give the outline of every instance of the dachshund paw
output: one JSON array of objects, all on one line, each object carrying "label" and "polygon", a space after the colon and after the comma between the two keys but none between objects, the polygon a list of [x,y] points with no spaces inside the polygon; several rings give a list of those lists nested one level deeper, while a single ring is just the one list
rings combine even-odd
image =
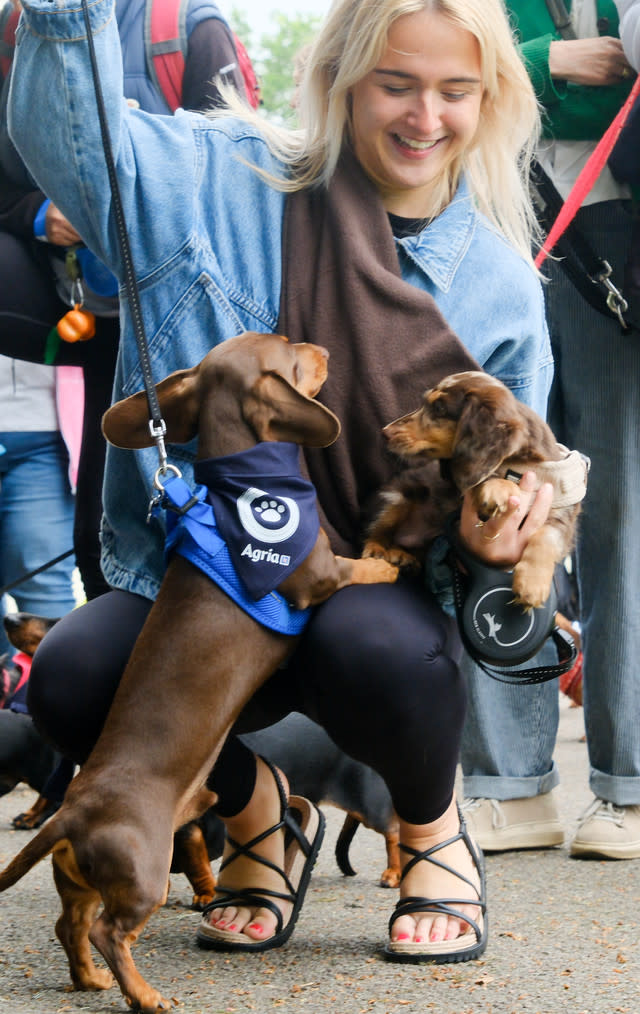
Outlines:
[{"label": "dachshund paw", "polygon": [[214,894],[205,893],[207,894],[194,894],[192,900],[191,909],[198,911],[203,911],[206,906],[208,906],[213,899]]},{"label": "dachshund paw", "polygon": [[398,566],[385,559],[369,558],[361,561],[361,565],[366,565],[366,569],[362,566],[358,568],[357,575],[358,583],[372,584],[377,583],[394,583],[397,579],[399,571]]},{"label": "dachshund paw", "polygon": [[551,591],[553,576],[553,571],[549,572],[547,567],[531,564],[522,559],[514,569],[513,583],[514,601],[526,609],[541,607],[547,600]]},{"label": "dachshund paw", "polygon": [[413,571],[417,572],[420,568],[420,561],[413,555],[401,548],[396,546],[383,546],[382,544],[369,540],[365,545],[362,554],[362,559],[378,559],[387,561],[390,564],[405,571]]},{"label": "dachshund paw", "polygon": [[78,991],[94,991],[110,989],[114,984],[115,980],[111,973],[105,969],[99,969],[94,966],[90,969],[86,968],[80,972],[76,970],[72,977],[73,981],[72,989]]},{"label": "dachshund paw", "polygon": [[507,510],[509,497],[517,494],[518,488],[514,482],[504,479],[490,478],[473,489],[473,503],[480,520],[486,521],[502,514]]},{"label": "dachshund paw", "polygon": [[401,877],[401,873],[399,869],[391,867],[389,867],[383,871],[380,881],[380,887],[385,888],[395,888],[399,887]]}]

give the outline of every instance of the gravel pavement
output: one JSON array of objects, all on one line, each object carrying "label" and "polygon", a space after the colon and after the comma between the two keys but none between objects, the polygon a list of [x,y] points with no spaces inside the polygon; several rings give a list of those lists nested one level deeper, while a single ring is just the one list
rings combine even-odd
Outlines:
[{"label": "gravel pavement", "polygon": [[[383,841],[376,833],[359,829],[350,853],[357,876],[345,879],[337,869],[332,851],[343,815],[327,807],[327,834],[299,923],[287,947],[260,955],[225,955],[198,950],[193,939],[199,916],[190,910],[190,888],[184,876],[173,876],[167,906],[153,916],[133,951],[138,969],[167,997],[173,998],[178,1014],[233,1014],[237,1012],[333,1014],[556,1014],[639,1014],[640,1002],[640,861],[613,862],[571,860],[566,848],[492,855],[487,858],[490,934],[488,949],[479,961],[449,966],[405,966],[386,963],[379,954],[396,893],[376,885],[385,863]],[[2,945],[0,949],[0,1009],[3,1014],[85,1014],[128,1010],[117,989],[92,994],[71,992],[65,958],[53,931],[59,907],[47,859],[0,898]],[[571,708],[562,697],[560,733],[556,753],[562,779],[559,795],[569,836],[580,813],[590,800],[582,710]],[[10,830],[10,818],[28,806],[35,794],[22,786],[0,800],[0,865],[4,866],[31,834]]]}]

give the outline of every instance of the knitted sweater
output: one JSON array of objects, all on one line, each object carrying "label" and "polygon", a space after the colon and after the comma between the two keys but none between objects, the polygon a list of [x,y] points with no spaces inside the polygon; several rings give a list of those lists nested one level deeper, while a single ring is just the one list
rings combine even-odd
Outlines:
[{"label": "knitted sweater", "polygon": [[[632,81],[606,87],[578,85],[552,78],[549,71],[549,47],[551,42],[560,38],[544,0],[508,0],[506,4],[519,46],[538,99],[544,108],[543,121],[544,136],[558,140],[599,140],[612,121],[630,90]],[[613,0],[596,0],[600,35],[619,36],[618,12]],[[566,0],[567,9],[571,10],[571,0]]]}]

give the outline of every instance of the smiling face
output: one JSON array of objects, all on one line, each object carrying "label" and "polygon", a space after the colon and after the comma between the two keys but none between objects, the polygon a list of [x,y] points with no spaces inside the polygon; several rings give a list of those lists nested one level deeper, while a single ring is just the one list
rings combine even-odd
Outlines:
[{"label": "smiling face", "polygon": [[351,121],[353,144],[360,163],[379,189],[386,211],[405,217],[431,217],[442,209],[435,205],[435,191],[450,167],[473,143],[478,125],[482,95],[482,77],[479,44],[471,33],[455,25],[439,12],[425,10],[399,17],[391,26],[385,51],[375,68],[351,89],[352,112]]}]

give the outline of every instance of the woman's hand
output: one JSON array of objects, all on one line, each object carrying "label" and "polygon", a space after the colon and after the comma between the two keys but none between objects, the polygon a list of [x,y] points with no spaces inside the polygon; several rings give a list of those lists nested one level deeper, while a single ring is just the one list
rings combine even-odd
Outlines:
[{"label": "woman's hand", "polygon": [[55,205],[51,202],[46,210],[45,217],[45,224],[47,240],[53,244],[63,246],[70,246],[81,241],[80,235]]},{"label": "woman's hand", "polygon": [[509,498],[508,507],[506,512],[486,522],[481,522],[471,503],[471,499],[468,495],[464,498],[459,529],[459,536],[466,548],[486,564],[511,569],[520,559],[524,549],[532,535],[546,523],[553,497],[553,486],[549,483],[544,483],[536,493],[536,477],[534,472],[528,471],[523,475],[518,488],[518,494]]},{"label": "woman's hand", "polygon": [[549,70],[552,78],[564,79],[576,84],[596,86],[618,84],[621,80],[635,75],[635,71],[628,62],[620,40],[613,37],[604,36],[594,38],[570,40],[557,40],[551,42],[549,52]]}]

